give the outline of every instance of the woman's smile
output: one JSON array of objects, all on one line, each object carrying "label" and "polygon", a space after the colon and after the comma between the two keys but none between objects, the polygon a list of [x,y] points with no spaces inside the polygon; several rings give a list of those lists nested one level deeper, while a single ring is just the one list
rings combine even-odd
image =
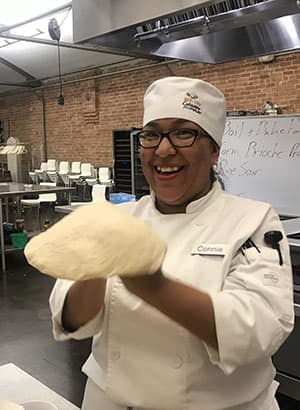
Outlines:
[{"label": "woman's smile", "polygon": [[[191,201],[206,194],[209,190],[212,182],[210,175],[211,169],[214,163],[216,163],[218,155],[218,150],[212,150],[210,139],[205,137],[201,137],[196,139],[192,145],[187,147],[175,147],[168,138],[163,138],[160,142],[158,146],[148,149],[141,148],[140,152],[140,156],[144,174],[148,182],[155,194],[158,206],[162,212],[166,207],[170,213],[170,207],[173,207],[173,212],[179,212],[185,209],[186,205]],[[167,132],[171,129],[187,129],[198,130],[197,125],[190,121],[174,119],[162,119],[151,123],[145,129],[150,132]]]},{"label": "woman's smile", "polygon": [[175,179],[181,174],[184,169],[184,166],[155,166],[154,169],[154,171],[158,180],[163,181],[168,181],[174,179]]}]

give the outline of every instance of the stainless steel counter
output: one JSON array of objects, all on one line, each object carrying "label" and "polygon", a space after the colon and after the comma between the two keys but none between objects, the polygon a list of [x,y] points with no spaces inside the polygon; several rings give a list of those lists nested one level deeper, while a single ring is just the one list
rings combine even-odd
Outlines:
[{"label": "stainless steel counter", "polygon": [[283,227],[285,232],[288,237],[289,244],[293,246],[300,247],[300,239],[290,238],[289,239],[289,235],[300,233],[300,217],[296,218],[293,218],[282,221]]},{"label": "stainless steel counter", "polygon": [[291,259],[293,267],[294,293],[295,325],[292,333],[278,351],[273,357],[274,364],[277,370],[276,378],[280,383],[279,392],[296,400],[300,401],[300,362],[298,359],[299,354],[300,328],[300,284],[299,271],[297,267],[300,263],[300,239],[289,237],[289,235],[300,234],[300,218],[298,213],[298,218],[292,217],[282,220],[283,228],[287,236],[290,249]]},{"label": "stainless steel counter", "polygon": [[[74,188],[67,186],[52,186],[28,184],[19,183],[13,182],[8,183],[0,183],[0,238],[1,260],[2,270],[5,275],[6,270],[5,247],[4,241],[3,222],[3,218],[2,201],[6,200],[10,197],[15,197],[19,201],[24,195],[33,194],[51,193],[66,192],[70,192],[74,190]],[[70,197],[69,200],[70,203]]]},{"label": "stainless steel counter", "polygon": [[82,206],[93,203],[92,202],[91,200],[90,202],[80,203],[74,203],[70,205],[65,205],[55,206],[55,212],[63,214],[68,214]]},{"label": "stainless steel counter", "polygon": [[23,196],[27,194],[39,194],[53,192],[67,192],[75,189],[67,186],[52,186],[33,184],[27,184],[12,182],[7,183],[0,183],[0,198],[10,197]]}]

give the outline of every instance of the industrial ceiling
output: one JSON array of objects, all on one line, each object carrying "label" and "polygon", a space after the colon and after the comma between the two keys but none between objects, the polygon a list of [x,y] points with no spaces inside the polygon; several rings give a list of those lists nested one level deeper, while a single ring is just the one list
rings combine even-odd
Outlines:
[{"label": "industrial ceiling", "polygon": [[52,79],[60,84],[64,84],[64,75],[79,72],[88,68],[100,68],[100,72],[106,66],[145,58],[163,64],[178,60],[195,61],[214,64],[252,57],[266,57],[270,55],[300,50],[300,0],[164,0],[97,0],[42,0],[8,0],[2,9],[0,15],[0,94],[21,89],[38,89]]},{"label": "industrial ceiling", "polygon": [[[18,0],[11,0],[6,2],[0,13],[0,94],[38,87],[46,83],[47,79],[58,78],[59,70],[58,57],[59,53],[61,75],[78,72],[87,68],[101,67],[134,59],[125,52],[108,49],[104,51],[98,48],[73,44],[72,9],[72,2],[64,0],[29,0],[25,2]],[[56,19],[60,29],[59,51],[58,53],[58,41],[52,39],[49,32],[48,25],[52,18]]]}]

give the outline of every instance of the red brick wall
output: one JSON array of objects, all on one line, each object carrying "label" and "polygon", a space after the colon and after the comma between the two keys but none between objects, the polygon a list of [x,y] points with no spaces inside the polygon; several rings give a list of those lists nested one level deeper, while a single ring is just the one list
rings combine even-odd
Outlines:
[{"label": "red brick wall", "polygon": [[[256,58],[216,65],[183,62],[166,66],[160,66],[118,75],[64,85],[63,92],[65,99],[65,106],[57,105],[58,88],[45,88],[44,94],[46,121],[46,137],[48,158],[55,158],[59,161],[63,160],[89,162],[97,166],[112,166],[112,130],[141,126],[142,110],[142,96],[146,88],[153,80],[173,74],[201,78],[211,82],[223,91],[227,100],[228,110],[236,109],[261,111],[266,99],[283,107],[283,114],[300,113],[300,52],[277,56],[272,63],[266,64],[260,63]],[[42,90],[0,97],[0,120],[4,121],[5,132],[28,144],[32,153],[34,168],[39,167],[43,154]]]}]

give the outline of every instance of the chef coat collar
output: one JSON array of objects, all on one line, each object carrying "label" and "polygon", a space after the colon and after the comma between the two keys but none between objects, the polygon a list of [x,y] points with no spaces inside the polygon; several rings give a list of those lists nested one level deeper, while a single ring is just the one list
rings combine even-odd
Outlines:
[{"label": "chef coat collar", "polygon": [[[216,196],[223,190],[218,180],[214,181],[211,189],[206,195],[200,198],[189,203],[186,209],[186,214],[190,214],[195,212],[199,212],[200,207],[201,209],[206,208],[207,205],[209,205],[215,196]],[[154,210],[155,213],[157,213],[161,215],[161,212],[157,209],[156,205],[155,194],[151,189],[150,196],[151,196]],[[172,214],[175,215],[179,215],[177,214]]]}]

